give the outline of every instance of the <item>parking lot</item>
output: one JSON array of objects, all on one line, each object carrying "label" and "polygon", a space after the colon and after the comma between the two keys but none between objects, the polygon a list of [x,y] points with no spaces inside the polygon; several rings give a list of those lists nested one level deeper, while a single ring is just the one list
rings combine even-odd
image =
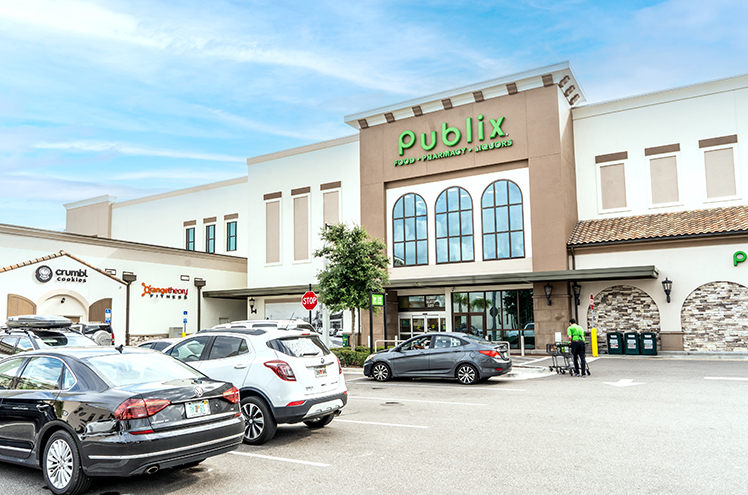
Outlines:
[{"label": "parking lot", "polygon": [[[541,372],[517,373],[473,386],[462,386],[451,380],[397,380],[378,384],[352,369],[346,373],[350,399],[342,415],[326,428],[313,430],[301,425],[281,426],[274,440],[260,447],[241,446],[237,451],[207,460],[197,467],[181,470],[165,470],[153,475],[127,479],[97,478],[90,493],[100,495],[195,493],[355,494],[362,493],[580,493],[589,494],[674,493],[736,493],[745,492],[745,471],[748,466],[748,361],[621,358],[605,357],[591,363],[592,377],[578,378]],[[40,472],[0,463],[0,494],[48,494]],[[516,359],[532,366],[547,366],[551,361],[532,357]]]}]

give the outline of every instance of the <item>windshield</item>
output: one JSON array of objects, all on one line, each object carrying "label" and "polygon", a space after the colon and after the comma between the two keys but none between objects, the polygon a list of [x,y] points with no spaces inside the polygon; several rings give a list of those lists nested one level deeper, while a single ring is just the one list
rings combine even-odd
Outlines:
[{"label": "windshield", "polygon": [[329,349],[315,336],[303,337],[297,337],[277,339],[268,341],[268,346],[284,354],[294,357],[309,357],[321,355],[326,355],[330,353]]},{"label": "windshield", "polygon": [[47,347],[78,346],[97,346],[96,342],[84,336],[76,334],[62,334],[58,335],[42,336],[39,337],[43,345]]},{"label": "windshield", "polygon": [[109,354],[101,356],[92,357],[85,360],[98,375],[107,382],[116,387],[136,384],[167,381],[171,380],[204,378],[203,374],[169,356],[159,353],[149,352],[141,354]]}]

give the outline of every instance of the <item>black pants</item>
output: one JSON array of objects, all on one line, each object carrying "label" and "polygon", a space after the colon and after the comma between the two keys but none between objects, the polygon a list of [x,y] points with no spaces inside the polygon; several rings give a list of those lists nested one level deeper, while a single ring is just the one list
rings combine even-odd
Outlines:
[{"label": "black pants", "polygon": [[586,370],[585,345],[584,341],[572,341],[571,346],[572,353],[574,362],[575,374],[580,375],[579,366],[579,361],[581,357],[581,366],[582,370],[581,373],[582,375],[586,374]]}]

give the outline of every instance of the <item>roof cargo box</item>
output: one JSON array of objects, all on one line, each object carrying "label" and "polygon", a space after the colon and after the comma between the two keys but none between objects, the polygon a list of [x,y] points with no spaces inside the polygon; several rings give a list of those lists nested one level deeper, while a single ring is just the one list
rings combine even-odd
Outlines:
[{"label": "roof cargo box", "polygon": [[23,315],[21,316],[13,316],[8,318],[6,325],[11,328],[19,328],[23,327],[38,328],[59,328],[70,327],[73,322],[69,319],[64,317],[58,316],[30,315]]}]

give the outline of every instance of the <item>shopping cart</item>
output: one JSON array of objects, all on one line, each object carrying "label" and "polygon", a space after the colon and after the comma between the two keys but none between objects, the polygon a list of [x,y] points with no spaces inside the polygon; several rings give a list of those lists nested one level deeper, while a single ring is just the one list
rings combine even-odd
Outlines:
[{"label": "shopping cart", "polygon": [[[549,367],[550,371],[554,371],[558,374],[566,374],[567,371],[570,375],[574,375],[574,365],[570,342],[557,342],[554,344],[546,344],[546,352],[552,357],[552,365]],[[585,372],[589,375],[590,374],[589,367],[585,361],[586,368]],[[563,357],[563,363],[561,360]]]}]

